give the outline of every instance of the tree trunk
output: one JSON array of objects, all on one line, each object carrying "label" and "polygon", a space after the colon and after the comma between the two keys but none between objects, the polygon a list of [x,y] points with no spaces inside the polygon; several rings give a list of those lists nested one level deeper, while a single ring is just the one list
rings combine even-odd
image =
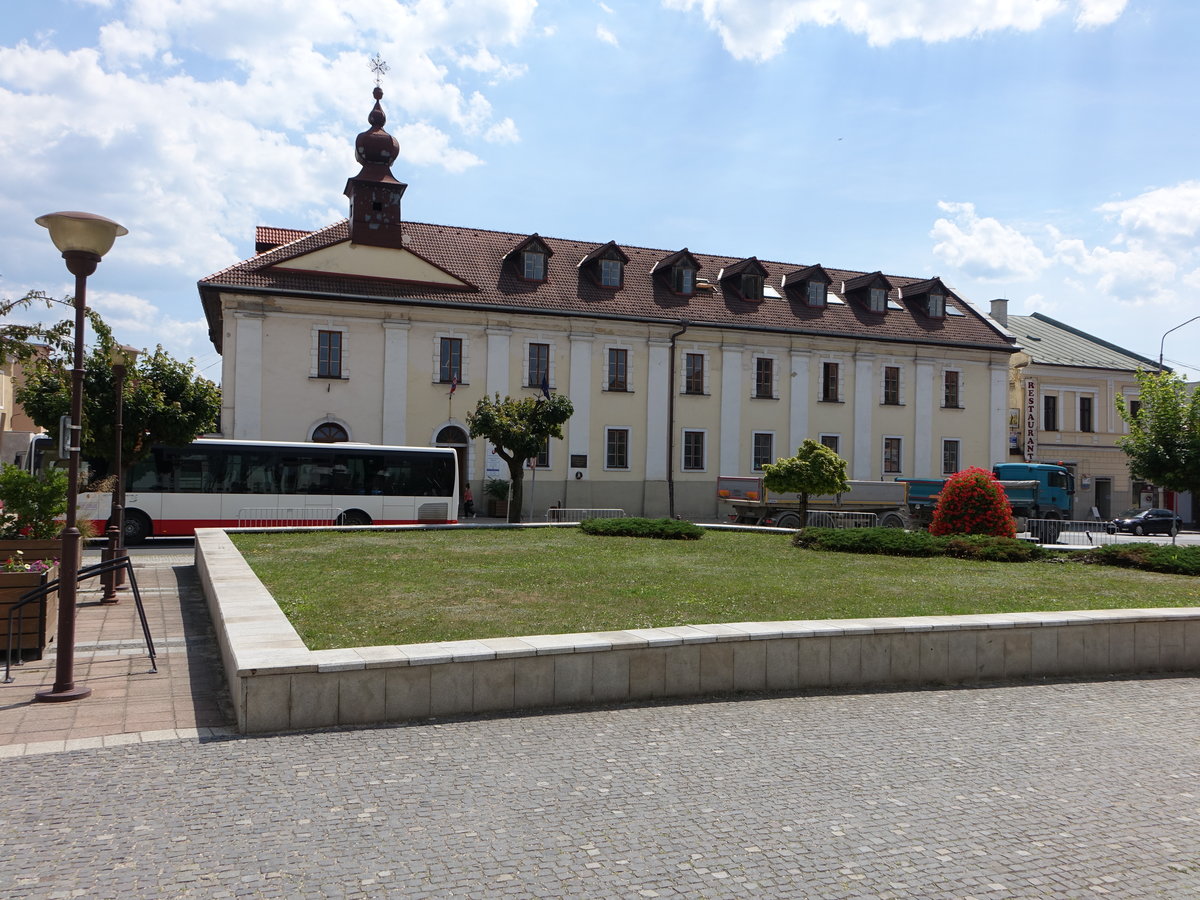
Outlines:
[{"label": "tree trunk", "polygon": [[518,523],[522,522],[523,498],[523,469],[526,459],[514,459],[507,461],[510,472],[510,496],[507,522],[512,523]]}]

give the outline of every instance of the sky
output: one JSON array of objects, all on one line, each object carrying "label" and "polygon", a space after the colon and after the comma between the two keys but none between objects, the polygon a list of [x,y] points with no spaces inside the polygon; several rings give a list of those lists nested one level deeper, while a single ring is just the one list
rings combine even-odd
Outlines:
[{"label": "sky", "polygon": [[[986,313],[993,298],[1007,298],[1010,314],[1042,313],[1152,360],[1160,357],[1191,381],[1200,378],[1200,320],[1200,270],[1200,4],[1188,0],[278,0],[0,0],[0,298],[20,297],[32,289],[67,298],[74,282],[36,217],[60,209],[100,213],[128,227],[88,282],[88,297],[125,344],[166,350],[218,381],[221,361],[208,339],[195,282],[253,253],[255,225],[316,229],[346,217],[345,180],[358,172],[352,145],[373,104],[371,57],[385,59],[383,108],[402,149],[393,173],[408,184],[403,213],[410,220],[576,239],[924,277],[936,276]],[[60,307],[21,318],[70,314]]]}]

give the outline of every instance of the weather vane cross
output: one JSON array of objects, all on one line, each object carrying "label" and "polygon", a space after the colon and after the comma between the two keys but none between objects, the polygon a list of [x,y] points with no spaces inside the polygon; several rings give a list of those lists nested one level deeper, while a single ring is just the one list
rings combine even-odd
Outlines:
[{"label": "weather vane cross", "polygon": [[382,77],[389,69],[388,65],[381,57],[378,53],[370,60],[370,71],[374,73],[376,86],[379,86]]}]

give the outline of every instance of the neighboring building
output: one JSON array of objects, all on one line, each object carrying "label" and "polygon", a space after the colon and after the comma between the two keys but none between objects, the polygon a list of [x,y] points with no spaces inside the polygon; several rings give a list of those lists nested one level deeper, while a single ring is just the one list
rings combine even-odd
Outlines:
[{"label": "neighboring building", "polygon": [[811,437],[836,447],[856,480],[935,476],[1004,459],[1013,338],[939,281],[691,252],[685,248],[655,249],[405,221],[399,203],[406,188],[389,171],[399,146],[385,130],[378,88],[368,130],[355,143],[362,170],[345,184],[351,217],[314,232],[259,228],[256,256],[201,280],[199,289],[214,346],[223,356],[221,433],[236,438],[357,441],[459,447],[463,473],[474,485],[507,472],[482,441],[468,441],[465,417],[484,395],[538,396],[543,389],[568,394],[576,413],[538,462],[534,507],[620,507],[637,514],[707,517],[717,514],[715,485],[718,474],[752,474]]},{"label": "neighboring building", "polygon": [[24,382],[25,372],[23,365],[18,360],[0,360],[0,462],[25,465],[32,438],[44,431],[31,420],[15,400],[15,393]]},{"label": "neighboring building", "polygon": [[1133,375],[1137,370],[1160,371],[1157,363],[1036,312],[1029,316],[1007,316],[1007,300],[993,300],[991,316],[1013,334],[1023,351],[1014,356],[1010,387],[1009,456],[1030,462],[1061,463],[1076,474],[1075,519],[1110,518],[1130,507],[1161,506],[1178,509],[1175,496],[1169,491],[1161,498],[1153,486],[1131,479],[1127,456],[1114,443],[1129,430],[1116,410],[1117,394],[1136,405],[1140,389]]}]

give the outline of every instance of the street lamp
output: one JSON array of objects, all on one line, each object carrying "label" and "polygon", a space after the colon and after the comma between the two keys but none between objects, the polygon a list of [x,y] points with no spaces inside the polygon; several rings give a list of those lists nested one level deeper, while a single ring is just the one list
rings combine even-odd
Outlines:
[{"label": "street lamp", "polygon": [[1160,353],[1158,362],[1161,369],[1163,366],[1164,357],[1163,353],[1166,336],[1172,332],[1181,328],[1195,321],[1200,320],[1200,316],[1196,316],[1170,329],[1164,333],[1160,342]]},{"label": "street lamp", "polygon": [[75,685],[73,674],[78,573],[82,554],[82,538],[77,526],[83,386],[84,335],[86,303],[86,280],[118,237],[128,233],[126,228],[107,218],[83,212],[57,212],[37,217],[36,223],[48,229],[52,240],[64,258],[67,268],[76,277],[75,302],[74,365],[72,374],[69,439],[68,496],[59,582],[58,647],[54,687],[50,690],[35,693],[37,701],[60,702],[85,698],[91,694],[91,688]]},{"label": "street lamp", "polygon": [[[115,420],[114,425],[115,441],[113,471],[114,476],[110,524],[107,530],[109,561],[124,557],[124,510],[125,488],[122,465],[123,435],[123,391],[127,369],[135,364],[139,351],[135,348],[114,343],[110,349],[109,358],[114,373],[115,391]],[[106,574],[102,603],[118,603],[117,588],[124,584],[124,569],[117,569]]]}]

